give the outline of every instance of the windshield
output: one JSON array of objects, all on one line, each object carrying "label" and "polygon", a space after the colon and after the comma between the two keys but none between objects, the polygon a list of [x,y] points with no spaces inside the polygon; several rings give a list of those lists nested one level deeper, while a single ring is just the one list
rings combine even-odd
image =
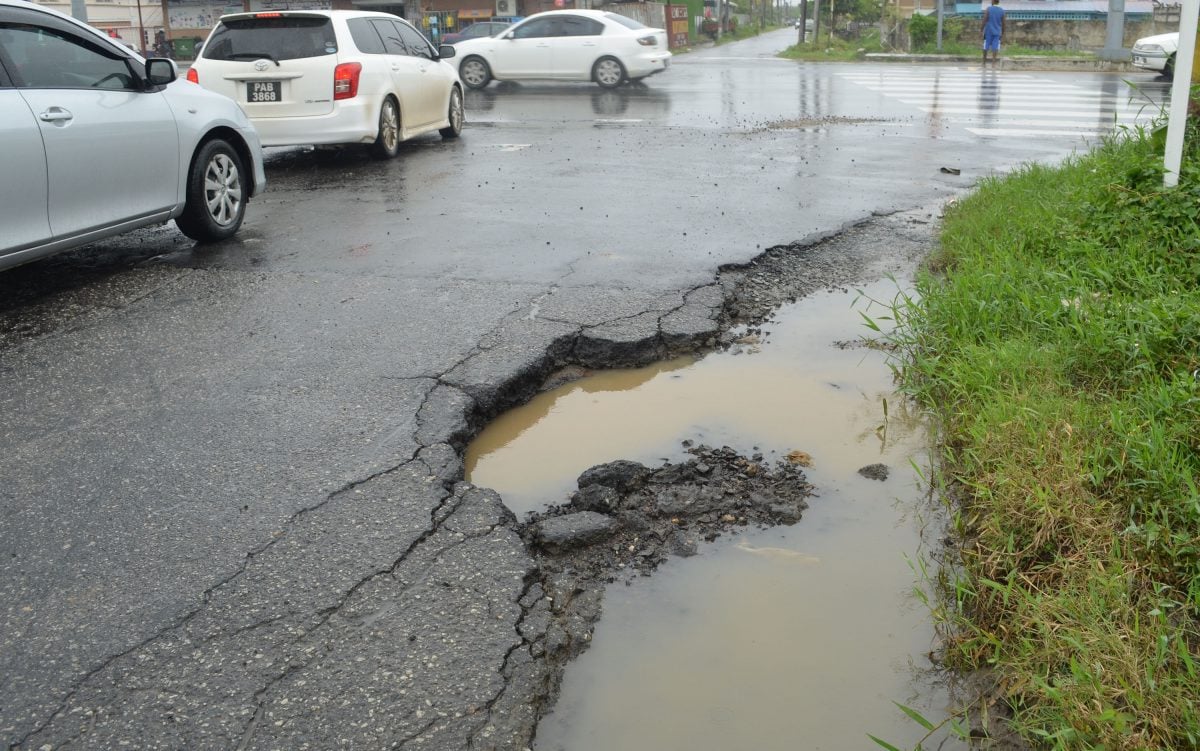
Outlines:
[{"label": "windshield", "polygon": [[606,13],[605,17],[610,20],[617,22],[630,29],[636,30],[648,28],[647,26],[631,18],[614,13]]},{"label": "windshield", "polygon": [[219,23],[204,48],[202,58],[216,60],[254,60],[264,58],[276,61],[336,54],[338,50],[334,30],[330,19],[326,17],[304,16],[275,16],[224,20]]}]

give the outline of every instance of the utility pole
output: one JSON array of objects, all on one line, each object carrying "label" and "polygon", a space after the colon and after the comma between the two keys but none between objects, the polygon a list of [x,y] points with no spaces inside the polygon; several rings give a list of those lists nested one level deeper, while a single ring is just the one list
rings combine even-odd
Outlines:
[{"label": "utility pole", "polygon": [[88,17],[87,15],[86,0],[71,0],[71,16],[84,23],[87,23]]},{"label": "utility pole", "polygon": [[800,14],[799,35],[799,43],[804,44],[807,42],[806,31],[808,13],[807,12],[808,0],[800,0],[800,4],[801,10]]},{"label": "utility pole", "polygon": [[943,48],[943,26],[944,0],[934,0],[937,4],[936,10],[937,12],[937,31],[936,48],[938,52],[941,52]]},{"label": "utility pole", "polygon": [[821,18],[821,8],[820,6],[821,0],[814,0],[814,9],[813,13],[814,19],[814,30],[813,39],[814,45],[819,45],[820,24]]},{"label": "utility pole", "polygon": [[1098,52],[1098,57],[1103,60],[1110,61],[1128,61],[1131,57],[1129,50],[1123,48],[1125,0],[1109,0],[1109,6],[1106,24],[1106,38],[1105,47]]},{"label": "utility pole", "polygon": [[142,11],[141,0],[136,0],[137,8],[138,24],[139,38],[138,47],[139,53],[149,57],[147,46],[148,46],[144,26]]}]

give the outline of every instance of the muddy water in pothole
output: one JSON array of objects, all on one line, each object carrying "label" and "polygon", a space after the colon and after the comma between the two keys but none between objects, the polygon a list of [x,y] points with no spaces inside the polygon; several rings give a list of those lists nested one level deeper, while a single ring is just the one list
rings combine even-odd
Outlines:
[{"label": "muddy water in pothole", "polygon": [[[603,373],[548,392],[490,425],[467,452],[468,480],[497,490],[518,515],[566,500],[580,471],[621,457],[651,464],[684,457],[680,441],[730,446],[748,454],[758,450],[770,461],[798,449],[813,457],[808,476],[818,492],[796,526],[746,531],[704,547],[696,558],[670,560],[651,577],[609,588],[590,649],[567,668],[560,699],[538,728],[537,751],[876,748],[867,732],[902,747],[915,745],[925,732],[894,707],[895,700],[939,721],[949,702],[934,680],[925,656],[934,638],[927,614],[911,593],[915,576],[905,560],[919,551],[921,514],[927,507],[910,459],[922,465],[923,427],[895,393],[883,353],[856,343],[868,332],[859,313],[887,315],[852,292],[820,293],[781,309],[760,337],[696,360],[678,360],[647,369]],[[884,483],[861,476],[856,470],[873,462],[887,464],[891,473]],[[869,298],[892,299],[897,283],[883,282],[863,288]]]}]

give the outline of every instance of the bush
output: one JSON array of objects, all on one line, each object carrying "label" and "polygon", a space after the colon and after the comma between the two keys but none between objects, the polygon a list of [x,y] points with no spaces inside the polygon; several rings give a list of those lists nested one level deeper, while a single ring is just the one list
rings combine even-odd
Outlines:
[{"label": "bush", "polygon": [[937,22],[936,16],[914,15],[910,19],[908,25],[912,49],[917,50],[936,42]]}]

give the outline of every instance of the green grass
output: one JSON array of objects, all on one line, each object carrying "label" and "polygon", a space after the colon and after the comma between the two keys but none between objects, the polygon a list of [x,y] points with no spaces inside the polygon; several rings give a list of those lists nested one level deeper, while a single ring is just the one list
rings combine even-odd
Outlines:
[{"label": "green grass", "polygon": [[858,51],[871,52],[883,51],[878,39],[878,30],[866,32],[861,39],[846,41],[836,37],[829,39],[823,31],[819,42],[810,42],[803,45],[792,45],[781,52],[778,56],[790,59],[818,61],[843,61],[856,59],[859,55]]},{"label": "green grass", "polygon": [[1161,189],[1161,153],[1139,132],[1056,167],[1028,166],[1007,177],[985,181],[976,192],[947,211],[940,248],[918,280],[917,294],[898,303],[899,374],[906,389],[935,415],[940,428],[940,476],[962,544],[954,566],[944,568],[940,612],[949,627],[948,661],[963,669],[994,668],[1022,735],[1046,747],[1068,749],[1180,749],[1200,746],[1200,399],[1200,150],[1190,147],[1178,189]]},{"label": "green grass", "polygon": [[[966,56],[982,56],[982,36],[978,42],[953,42],[944,40],[942,51],[938,51],[935,43],[926,44],[913,51],[922,54],[940,54]],[[1095,57],[1092,53],[1080,51],[1035,49],[1021,46],[1002,45],[1001,57]]]},{"label": "green grass", "polygon": [[[778,55],[790,59],[817,61],[846,61],[858,59],[860,50],[864,53],[889,52],[904,52],[900,50],[884,49],[880,43],[877,29],[868,29],[860,38],[848,41],[835,37],[830,39],[823,28],[820,42],[810,42],[803,45],[791,45]],[[935,41],[920,45],[912,50],[912,54],[941,54],[953,56],[982,57],[981,43],[957,42],[944,39],[943,48],[939,53]],[[1001,57],[1093,57],[1091,53],[1076,51],[1042,50],[1024,47],[1004,45]]]}]

